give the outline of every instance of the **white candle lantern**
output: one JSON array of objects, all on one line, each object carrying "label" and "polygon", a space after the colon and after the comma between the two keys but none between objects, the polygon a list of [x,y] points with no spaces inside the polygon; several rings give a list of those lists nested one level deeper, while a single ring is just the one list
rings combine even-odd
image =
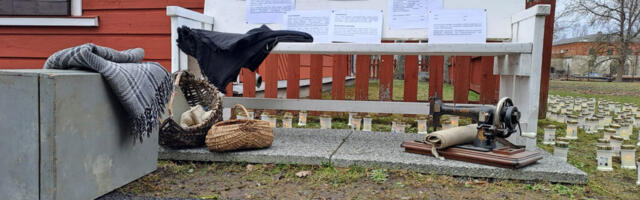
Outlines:
[{"label": "white candle lantern", "polygon": [[399,122],[396,127],[396,131],[394,132],[399,133],[405,133],[405,129],[406,125],[404,122]]},{"label": "white candle lantern", "polygon": [[362,117],[355,115],[357,116],[353,116],[351,120],[351,125],[352,129],[356,130],[360,130],[361,126]]},{"label": "white candle lantern", "polygon": [[578,130],[578,122],[574,120],[570,120],[567,122],[566,135],[565,137],[572,140],[577,140],[578,138],[577,132]]},{"label": "white candle lantern", "polygon": [[600,110],[607,109],[608,107],[608,103],[607,105],[605,101],[601,101],[598,105],[598,109]]},{"label": "white candle lantern", "polygon": [[248,113],[247,119],[255,119],[255,113],[253,109],[247,109]]},{"label": "white candle lantern", "polygon": [[564,114],[561,113],[557,115],[557,119],[556,121],[561,123],[565,123],[566,121],[567,116]]},{"label": "white candle lantern", "polygon": [[610,146],[610,140],[605,139],[601,138],[602,139],[598,139],[596,143],[596,146]]},{"label": "white candle lantern", "polygon": [[396,132],[397,128],[397,127],[399,124],[399,119],[395,118],[397,119],[393,119],[391,123],[392,123],[391,126],[391,132]]},{"label": "white candle lantern", "polygon": [[618,157],[620,156],[620,152],[621,146],[623,142],[623,138],[618,136],[611,136],[610,142],[611,148],[612,146],[613,157]]},{"label": "white candle lantern", "polygon": [[331,124],[331,116],[327,115],[321,115],[320,118],[320,128],[323,129],[331,129],[332,125]]},{"label": "white candle lantern", "polygon": [[352,125],[352,121],[353,117],[358,113],[353,112],[349,112],[348,115],[348,123],[347,125],[351,127]]},{"label": "white candle lantern", "polygon": [[422,116],[421,116],[416,120],[417,124],[417,130],[418,134],[426,134],[428,133],[427,118],[428,117]]},{"label": "white candle lantern", "polygon": [[616,112],[616,108],[617,108],[616,104],[613,103],[609,104],[609,105],[608,109],[612,111]]},{"label": "white candle lantern", "polygon": [[557,114],[555,110],[551,110],[547,113],[550,113],[550,117],[547,119],[553,121],[557,121]]},{"label": "white candle lantern", "polygon": [[597,120],[598,118],[598,123],[597,127],[598,131],[605,130],[605,123],[604,118],[603,116],[598,114],[599,115],[596,115]]},{"label": "white candle lantern", "polygon": [[604,133],[604,137],[602,138],[609,140],[610,140],[612,136],[614,136],[616,131],[614,130],[616,129],[606,128]]},{"label": "white candle lantern", "polygon": [[613,171],[612,164],[612,150],[611,146],[597,146],[596,156],[597,164],[597,170],[600,171]]},{"label": "white candle lantern", "polygon": [[591,117],[587,118],[585,122],[586,126],[585,127],[585,132],[589,134],[593,134],[597,133],[597,122],[598,122],[597,118],[596,118]]},{"label": "white candle lantern", "polygon": [[580,128],[584,130],[586,130],[585,121],[586,115],[581,113],[581,114],[578,115],[578,128]]},{"label": "white candle lantern", "polygon": [[621,126],[618,124],[611,124],[610,127],[611,128],[615,130],[616,130],[615,135],[618,136],[622,137],[621,134]]},{"label": "white candle lantern", "polygon": [[405,127],[404,122],[402,120],[395,118],[392,122],[392,126],[391,131],[395,133],[404,133]]},{"label": "white candle lantern", "polygon": [[268,121],[267,122],[269,121],[269,117],[268,113],[264,112],[260,115],[260,119],[264,121]]},{"label": "white candle lantern", "polygon": [[605,115],[604,118],[604,125],[608,125],[612,124],[612,116],[610,115]]},{"label": "white candle lantern", "polygon": [[626,169],[636,169],[635,156],[636,149],[634,145],[622,145],[620,150],[621,158],[621,168]]},{"label": "white candle lantern", "polygon": [[595,109],[591,108],[587,111],[588,117],[593,117],[595,114]]},{"label": "white candle lantern", "polygon": [[619,125],[621,125],[620,132],[620,136],[625,140],[630,140],[631,132],[632,134],[632,129],[630,129],[629,123],[625,122],[624,122]]},{"label": "white candle lantern", "polygon": [[558,141],[560,142],[556,142],[554,150],[554,156],[557,157],[566,162],[567,161],[568,147],[568,143],[566,142],[562,142]]},{"label": "white candle lantern", "polygon": [[247,113],[241,112],[236,114],[236,119],[243,120],[243,119],[247,119],[249,117],[245,114]]},{"label": "white candle lantern", "polygon": [[556,139],[556,143],[559,142],[564,142],[569,143],[573,140],[571,140],[565,137],[557,137]]},{"label": "white candle lantern", "polygon": [[581,110],[582,109],[581,105],[576,103],[575,105],[574,103],[573,110],[575,112],[577,112]]},{"label": "white candle lantern", "polygon": [[444,120],[442,124],[442,130],[446,130],[452,128],[451,122],[448,120]]},{"label": "white candle lantern", "polygon": [[459,116],[449,116],[450,124],[451,122],[451,127],[458,127],[459,125],[459,118],[460,120]]},{"label": "white candle lantern", "polygon": [[277,119],[275,115],[269,115],[269,117],[268,121],[270,125],[272,128],[276,128],[277,123]]},{"label": "white candle lantern", "polygon": [[555,135],[556,127],[553,125],[549,125],[544,128],[544,139],[543,144],[549,145],[553,145],[556,143],[555,139]]},{"label": "white candle lantern", "polygon": [[372,131],[372,116],[370,115],[368,115],[363,118],[362,130],[365,131]]},{"label": "white candle lantern", "polygon": [[308,115],[307,111],[303,111],[305,110],[301,111],[300,111],[298,115],[299,119],[298,117],[298,126],[306,126],[307,122],[307,115]]},{"label": "white candle lantern", "polygon": [[288,112],[284,114],[282,122],[282,127],[285,128],[293,128],[292,124],[292,120],[293,116],[291,113]]}]

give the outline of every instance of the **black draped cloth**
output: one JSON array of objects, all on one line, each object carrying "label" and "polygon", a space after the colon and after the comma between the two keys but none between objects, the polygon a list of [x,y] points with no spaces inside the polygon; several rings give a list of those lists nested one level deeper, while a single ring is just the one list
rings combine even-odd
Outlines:
[{"label": "black draped cloth", "polygon": [[[313,42],[312,36],[306,33],[297,31],[279,30],[274,31],[264,25],[251,30],[244,34],[228,33],[195,29],[191,29],[185,26],[178,28],[179,37],[177,40],[178,46],[181,50],[197,59],[202,72],[214,86],[218,88],[225,88],[228,84],[236,79],[242,67],[248,68],[252,71],[255,71],[273,48],[279,42]],[[227,91],[221,89],[222,93]]]}]

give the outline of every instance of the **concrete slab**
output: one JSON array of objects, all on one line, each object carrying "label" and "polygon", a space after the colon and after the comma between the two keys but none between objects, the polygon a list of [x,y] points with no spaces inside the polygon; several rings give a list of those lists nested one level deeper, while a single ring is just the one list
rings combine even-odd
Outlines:
[{"label": "concrete slab", "polygon": [[458,176],[491,178],[525,180],[541,180],[554,182],[571,183],[586,183],[587,179],[587,174],[567,163],[555,158],[548,153],[540,150],[544,158],[536,164],[517,170],[507,169],[453,160],[440,160],[430,156],[408,153],[404,152],[404,149],[399,145],[405,140],[411,140],[420,139],[423,135],[392,133],[368,132],[354,131],[346,141],[336,152],[332,157],[332,161],[336,166],[345,167],[355,165],[369,167],[379,167],[395,169],[409,169],[427,173],[440,174]]},{"label": "concrete slab", "polygon": [[160,148],[159,159],[176,160],[199,161],[228,161],[239,162],[262,163],[290,163],[316,165],[322,164],[322,162],[329,162],[330,157],[339,146],[348,136],[352,132],[349,130],[331,130],[331,131],[316,129],[288,129],[276,128],[274,131],[274,142],[270,148],[257,150],[222,153],[209,152],[206,148],[179,150],[173,150]]},{"label": "concrete slab", "polygon": [[254,163],[286,163],[309,164],[315,165],[330,161],[336,166],[347,167],[354,165],[369,167],[378,167],[394,169],[408,169],[426,173],[471,177],[524,180],[539,180],[566,183],[587,183],[587,174],[541,150],[544,158],[536,164],[517,170],[506,169],[452,160],[446,160],[442,161],[429,156],[407,153],[400,146],[402,141],[421,139],[422,135],[381,132],[369,132],[342,130],[295,129],[275,129],[275,138],[273,146],[269,149],[223,153],[212,153],[205,149],[173,150],[160,149],[160,159],[199,161],[247,162]]}]

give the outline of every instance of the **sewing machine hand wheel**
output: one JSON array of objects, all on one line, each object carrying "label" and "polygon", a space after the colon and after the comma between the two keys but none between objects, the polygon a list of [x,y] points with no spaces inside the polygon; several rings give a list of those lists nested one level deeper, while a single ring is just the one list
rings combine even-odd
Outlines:
[{"label": "sewing machine hand wheel", "polygon": [[506,97],[501,99],[497,104],[493,122],[495,126],[499,129],[503,129],[506,131],[500,131],[496,133],[498,137],[505,138],[509,137],[512,133],[516,132],[516,125],[519,129],[519,121],[521,114],[518,109],[510,98]]}]

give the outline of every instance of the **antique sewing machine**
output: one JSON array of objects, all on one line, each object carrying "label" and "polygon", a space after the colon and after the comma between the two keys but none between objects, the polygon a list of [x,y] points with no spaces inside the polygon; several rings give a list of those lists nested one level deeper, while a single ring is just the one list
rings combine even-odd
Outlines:
[{"label": "antique sewing machine", "polygon": [[[478,132],[473,144],[458,146],[464,148],[480,151],[490,151],[496,148],[496,141],[497,139],[503,142],[502,138],[506,138],[520,129],[519,125],[520,113],[511,99],[507,97],[500,99],[496,106],[492,105],[467,105],[445,104],[436,94],[430,101],[430,114],[432,117],[431,127],[440,127],[440,119],[442,115],[454,115],[464,117],[468,117],[472,119],[473,123],[477,123]],[[514,148],[518,146],[512,145]]]},{"label": "antique sewing machine", "polygon": [[[535,137],[535,133],[533,136],[522,133],[519,122],[521,114],[510,98],[503,98],[495,105],[458,105],[450,103],[445,103],[436,95],[430,99],[430,110],[429,112],[432,117],[431,125],[434,129],[440,126],[440,118],[444,115],[452,115],[471,118],[472,122],[477,124],[477,131],[476,136],[473,141],[468,143],[455,145],[447,148],[437,150],[438,154],[446,158],[507,168],[520,168],[534,163],[543,158],[540,154],[534,151],[528,151],[522,146],[515,145],[505,139],[518,132],[522,136],[531,137]],[[407,152],[429,155],[433,155],[436,150],[432,148],[431,144],[424,141],[405,141],[402,145]],[[454,131],[444,130],[446,134],[457,134]]]}]

